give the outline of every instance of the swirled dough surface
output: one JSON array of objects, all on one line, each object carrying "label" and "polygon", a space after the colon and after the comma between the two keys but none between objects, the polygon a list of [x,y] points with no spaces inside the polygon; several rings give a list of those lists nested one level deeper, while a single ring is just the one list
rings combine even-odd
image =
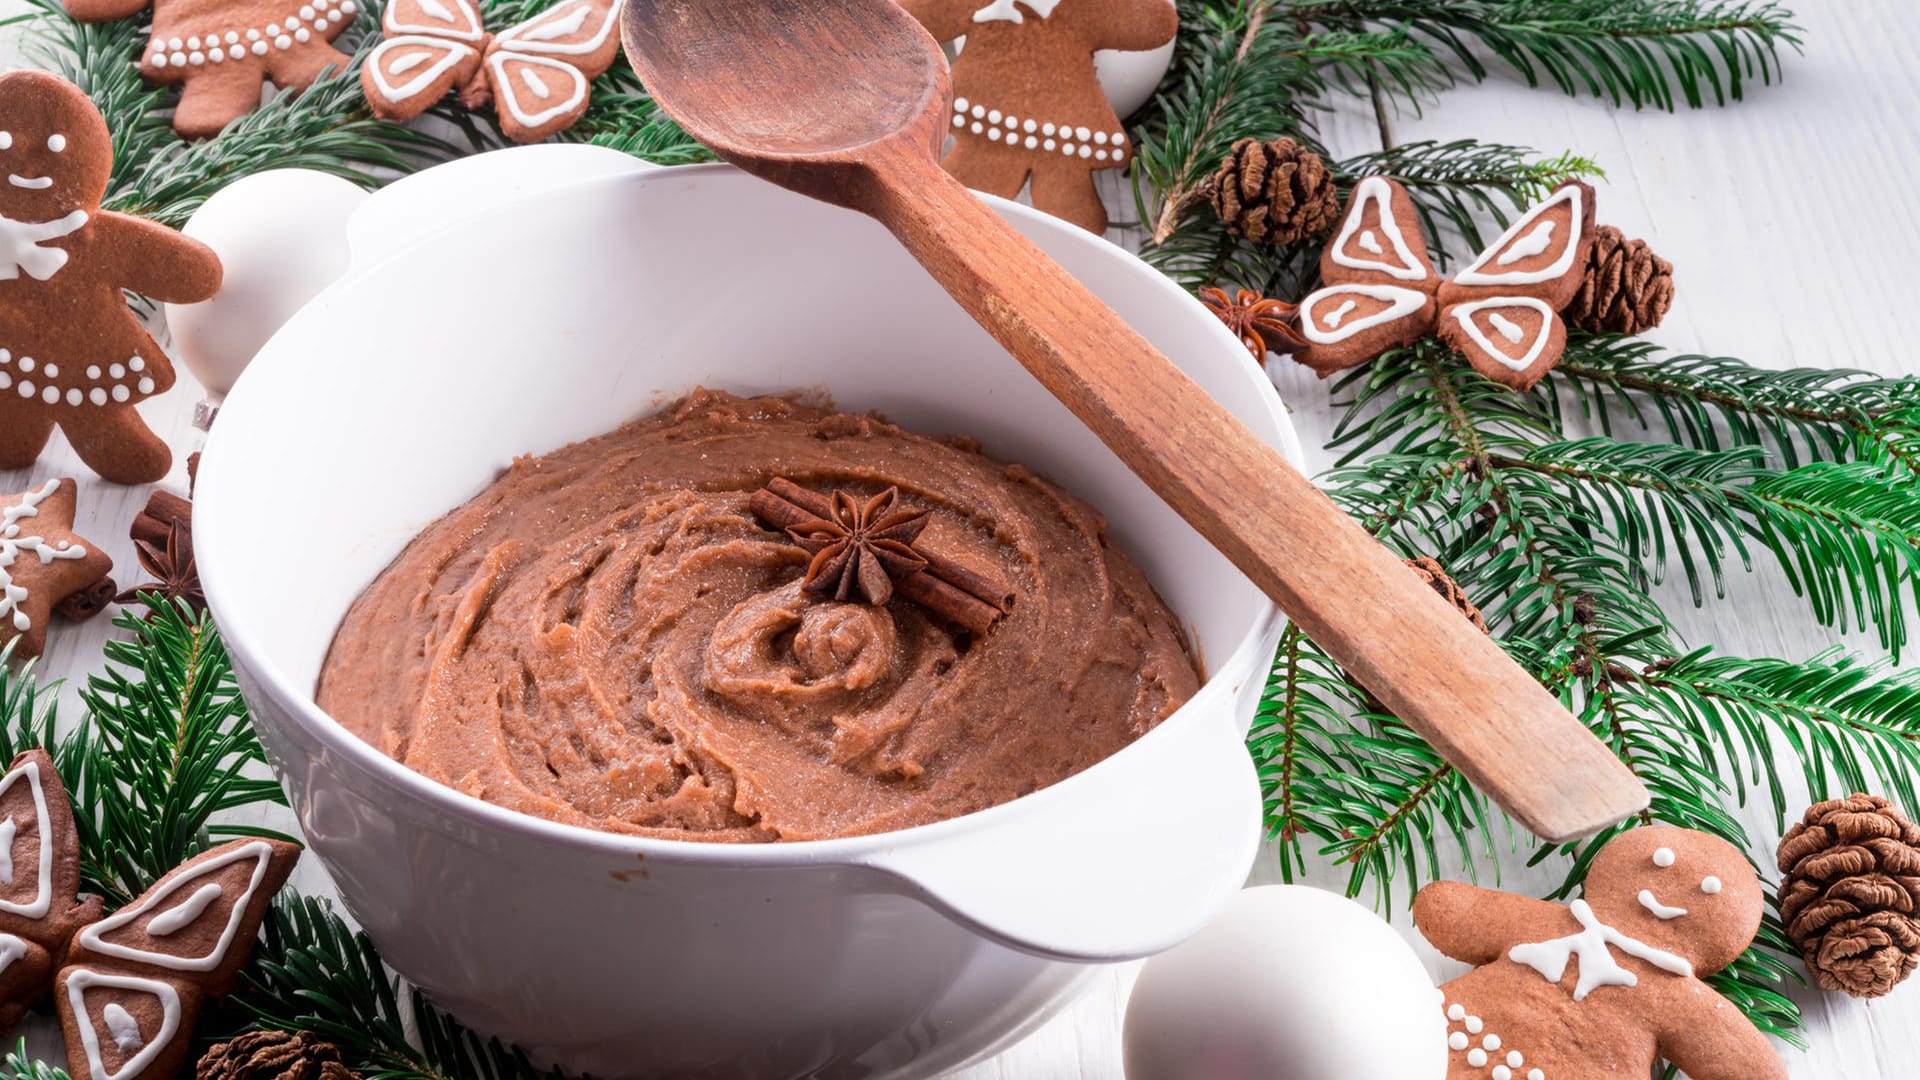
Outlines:
[{"label": "swirled dough surface", "polygon": [[[877,419],[769,399],[701,391],[640,422],[539,458],[523,458],[480,495],[425,529],[355,602],[337,633],[319,683],[319,704],[357,735],[422,775],[497,804],[549,819],[623,833],[708,841],[804,840],[864,834],[928,823],[993,806],[1059,781],[1125,747],[1198,690],[1199,676],[1179,624],[1136,567],[1104,541],[1104,521],[1093,509],[1022,467],[994,462],[965,440],[916,436]],[[838,486],[869,493],[897,485],[905,505],[933,510],[920,545],[1006,580],[1018,596],[1008,616],[982,640],[966,642],[899,595],[885,608],[822,601],[800,590],[807,552],[755,521],[749,495],[778,474],[821,492]]]}]

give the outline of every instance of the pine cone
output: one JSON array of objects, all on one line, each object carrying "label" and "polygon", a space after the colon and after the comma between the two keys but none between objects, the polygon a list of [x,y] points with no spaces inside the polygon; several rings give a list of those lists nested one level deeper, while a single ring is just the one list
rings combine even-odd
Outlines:
[{"label": "pine cone", "polygon": [[1443,598],[1453,605],[1483,633],[1492,633],[1481,612],[1470,600],[1464,590],[1445,571],[1444,567],[1430,556],[1405,560],[1406,564]]},{"label": "pine cone", "polygon": [[1920,967],[1920,829],[1885,798],[1857,795],[1812,806],[1782,841],[1777,862],[1784,875],[1780,891],[1780,911],[1789,938],[1798,948],[1818,986],[1864,998],[1883,996]]},{"label": "pine cone", "polygon": [[262,1029],[244,1034],[228,1042],[216,1044],[202,1055],[195,1069],[196,1080],[360,1080],[357,1074],[347,1068],[337,1048],[305,1032],[295,1033]]},{"label": "pine cone", "polygon": [[1595,333],[1638,334],[1657,326],[1671,307],[1674,293],[1671,264],[1654,253],[1643,240],[1627,240],[1619,229],[1601,225],[1596,232],[1582,286],[1565,310],[1566,321],[1573,326]]},{"label": "pine cone", "polygon": [[1266,144],[1248,137],[1236,143],[1210,182],[1213,208],[1232,233],[1257,243],[1281,246],[1330,235],[1338,218],[1339,200],[1332,173],[1318,155],[1285,137]]}]

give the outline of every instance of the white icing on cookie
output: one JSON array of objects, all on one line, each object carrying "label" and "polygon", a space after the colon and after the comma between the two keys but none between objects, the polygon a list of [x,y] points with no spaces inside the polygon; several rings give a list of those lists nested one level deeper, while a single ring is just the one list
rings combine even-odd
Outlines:
[{"label": "white icing on cookie", "polygon": [[[84,546],[63,542],[55,545],[39,535],[25,534],[21,522],[39,514],[38,506],[59,489],[59,480],[49,480],[42,488],[23,497],[19,503],[0,511],[0,618],[11,616],[12,625],[20,634],[29,631],[33,625],[23,609],[30,592],[16,582],[11,571],[22,553],[37,557],[43,566],[56,560],[69,561],[85,558],[89,552]],[[42,837],[44,842],[44,809],[36,768],[33,774],[36,802],[42,803]],[[56,370],[49,366],[50,375]]]},{"label": "white icing on cookie", "polygon": [[1722,891],[1723,885],[1720,879],[1714,876],[1709,876],[1703,879],[1700,887],[1702,892],[1709,895],[1715,895]]},{"label": "white icing on cookie", "polygon": [[[177,991],[165,982],[153,979],[103,973],[86,968],[72,969],[65,979],[68,1003],[76,1022],[91,1076],[96,1080],[136,1080],[179,1032],[182,1022],[181,1002]],[[102,1057],[100,1037],[92,1018],[86,1008],[85,991],[98,986],[149,994],[160,1001],[162,1017],[159,1031],[116,1070],[108,1070]],[[109,1035],[125,1053],[119,1032],[110,1030]],[[111,1026],[113,1022],[103,1011],[103,1021]],[[132,1016],[121,1009],[120,1014],[132,1020]],[[133,1034],[139,1035],[137,1023]]]},{"label": "white icing on cookie", "polygon": [[1683,908],[1667,906],[1659,902],[1651,890],[1644,889],[1639,892],[1637,899],[1641,906],[1660,919],[1668,921],[1687,915],[1687,909]]},{"label": "white icing on cookie", "polygon": [[[1382,177],[1369,177],[1359,182],[1355,189],[1352,205],[1342,229],[1330,249],[1332,259],[1337,264],[1351,269],[1380,271],[1402,281],[1423,281],[1430,273],[1414,255],[1393,215],[1392,200],[1393,190]],[[1347,253],[1348,242],[1362,226],[1367,205],[1376,205],[1380,227],[1397,260],[1356,258]],[[1374,252],[1362,240],[1360,247]]]},{"label": "white icing on cookie", "polygon": [[[1549,339],[1553,313],[1544,302],[1528,297],[1496,297],[1485,300],[1456,305],[1447,312],[1477,346],[1501,364],[1517,372],[1525,371],[1533,366],[1544,350]],[[1519,358],[1511,357],[1497,347],[1473,319],[1474,315],[1485,309],[1511,306],[1527,307],[1538,312],[1542,319],[1541,329],[1531,347]],[[1497,312],[1489,319],[1503,335],[1516,345],[1524,334],[1510,335],[1506,332],[1508,326],[1517,332],[1521,328]]]},{"label": "white icing on cookie", "polygon": [[[44,918],[51,909],[52,891],[51,876],[54,854],[48,809],[38,762],[30,760],[19,765],[0,780],[0,797],[23,779],[29,784],[35,813],[35,835],[38,839],[37,891],[33,900],[23,904],[0,900],[0,910],[31,919]],[[11,843],[8,854],[11,860]]]},{"label": "white icing on cookie", "polygon": [[[265,841],[253,841],[194,865],[192,870],[168,882],[109,917],[84,928],[75,939],[84,948],[100,955],[181,971],[204,972],[218,968],[227,955],[254,894],[269,869],[273,848]],[[220,937],[205,955],[189,958],[107,941],[103,935],[134,923],[149,912],[160,908],[180,889],[229,865],[250,858],[256,860],[246,888],[234,901]],[[210,896],[195,914],[201,914],[214,898]],[[187,907],[200,898],[197,894],[180,906]],[[191,920],[165,932],[170,934],[189,924]],[[154,918],[156,922],[173,911]]]},{"label": "white icing on cookie", "polygon": [[1652,863],[1659,868],[1668,868],[1674,865],[1677,858],[1675,853],[1670,848],[1662,847],[1656,849],[1652,856]]},{"label": "white icing on cookie", "polygon": [[[590,91],[589,83],[579,71],[566,63],[545,57],[502,51],[493,54],[487,58],[499,102],[518,123],[529,128],[535,128],[563,115],[584,103]],[[568,90],[558,103],[544,108],[524,101],[509,76],[508,66],[510,62],[556,71],[568,82]],[[540,82],[531,71],[521,69],[522,80],[528,82]],[[553,97],[552,90],[539,95],[541,105]]]},{"label": "white icing on cookie", "polygon": [[147,932],[154,936],[168,936],[184,928],[200,917],[210,905],[222,896],[222,887],[217,883],[209,883],[198,890],[184,902],[155,916],[147,925]]},{"label": "white icing on cookie", "polygon": [[[85,210],[75,210],[59,218],[49,222],[29,223],[0,217],[0,280],[17,280],[23,273],[39,281],[47,281],[68,263],[69,253],[61,248],[41,246],[75,233],[88,222],[89,216]],[[9,176],[14,186],[43,188],[51,185],[51,178],[42,178],[44,182],[23,183],[20,176]]]},{"label": "white icing on cookie", "polygon": [[0,975],[4,973],[16,961],[24,957],[28,951],[28,943],[15,935],[0,933]]},{"label": "white icing on cookie", "polygon": [[[1395,286],[1375,285],[1346,285],[1327,287],[1312,293],[1302,302],[1299,313],[1301,333],[1310,342],[1323,345],[1337,344],[1368,330],[1418,312],[1428,301],[1425,293]],[[1349,322],[1345,321],[1346,312],[1342,311],[1338,326],[1331,320],[1331,316],[1323,318],[1317,315],[1319,305],[1336,296],[1348,296],[1354,294],[1385,302],[1388,306],[1374,313]]]},{"label": "white icing on cookie", "polygon": [[109,1002],[102,1011],[102,1020],[108,1030],[110,1036],[123,1055],[133,1054],[142,1046],[143,1042],[138,1023],[120,1004]]},{"label": "white icing on cookie", "polygon": [[[1583,232],[1586,211],[1581,187],[1568,185],[1528,211],[1473,263],[1455,277],[1456,284],[1468,286],[1496,286],[1541,284],[1561,277],[1570,271],[1579,246],[1578,241]],[[1533,271],[1488,271],[1489,264],[1506,265],[1528,256],[1523,254],[1510,261],[1505,258],[1510,245],[1540,244],[1539,250],[1529,253],[1536,255],[1546,250],[1551,244],[1551,230],[1537,231],[1537,225],[1547,212],[1562,203],[1569,203],[1571,214],[1569,235],[1560,256],[1547,266]]]},{"label": "white icing on cookie", "polygon": [[1585,899],[1572,901],[1568,908],[1583,929],[1580,933],[1551,941],[1518,945],[1509,950],[1508,959],[1532,968],[1551,982],[1559,982],[1571,960],[1577,957],[1580,964],[1579,977],[1573,995],[1575,1002],[1582,1001],[1594,990],[1603,986],[1637,987],[1638,977],[1616,961],[1610,950],[1614,948],[1671,974],[1689,978],[1693,973],[1692,965],[1686,959],[1646,944],[1600,922]]}]

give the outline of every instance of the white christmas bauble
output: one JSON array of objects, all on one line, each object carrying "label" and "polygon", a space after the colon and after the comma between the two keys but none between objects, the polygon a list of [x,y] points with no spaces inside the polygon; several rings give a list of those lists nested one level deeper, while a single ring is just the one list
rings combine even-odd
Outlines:
[{"label": "white christmas bauble", "polygon": [[[1142,51],[1125,51],[1105,50],[1094,53],[1097,76],[1117,115],[1124,121],[1147,103],[1169,70],[1175,51],[1175,40],[1157,49]],[[1174,0],[1167,0],[1171,7]]]},{"label": "white christmas bauble", "polygon": [[242,177],[216,193],[190,218],[182,232],[210,246],[222,260],[223,272],[221,290],[209,301],[187,305],[165,305],[175,353],[216,401],[227,392],[256,353],[284,322],[347,269],[348,261],[346,219],[368,197],[366,192],[343,178],[311,170],[285,168]]},{"label": "white christmas bauble", "polygon": [[1325,891],[1299,886],[1267,886],[1241,891],[1218,919],[1189,941],[1146,962],[1129,1002],[1123,1027],[1126,1080],[1329,1080],[1338,1076],[1375,1080],[1443,1080],[1448,1070],[1444,998],[1410,946],[1388,924],[1357,903]]}]

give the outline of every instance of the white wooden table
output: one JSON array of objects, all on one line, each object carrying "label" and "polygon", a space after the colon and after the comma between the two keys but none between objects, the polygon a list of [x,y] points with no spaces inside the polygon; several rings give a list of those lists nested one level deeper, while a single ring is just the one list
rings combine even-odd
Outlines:
[{"label": "white wooden table", "polygon": [[[1807,55],[1789,58],[1785,85],[1757,89],[1738,107],[1694,113],[1634,112],[1527,88],[1508,78],[1451,91],[1419,117],[1395,117],[1395,140],[1477,138],[1592,156],[1609,172],[1600,184],[1600,218],[1650,242],[1678,267],[1679,303],[1656,339],[1674,349],[1738,356],[1762,366],[1858,366],[1889,374],[1920,374],[1904,317],[1920,308],[1920,213],[1911,194],[1920,172],[1920,124],[1910,104],[1920,97],[1920,11],[1911,0],[1792,0],[1808,40]],[[1810,991],[1794,993],[1807,1015],[1809,1052],[1785,1051],[1795,1080],[1909,1080],[1920,1073],[1920,979],[1872,1005]],[[1733,582],[1734,599],[1693,612],[1678,591],[1665,596],[1687,641],[1713,644],[1734,655],[1805,658],[1835,642],[1871,654],[1877,645],[1864,634],[1844,637],[1817,628],[1776,568],[1763,567],[1754,577]],[[1120,1028],[1132,967],[1101,973],[1083,999],[1024,1043],[952,1080],[1117,1080],[1120,1076]],[[148,492],[94,481],[59,437],[34,470],[0,474],[0,491],[15,492],[54,475],[81,478],[79,532],[110,551],[123,584],[140,578],[126,529]],[[72,688],[97,666],[108,621],[55,628],[41,672],[70,680],[61,705],[70,721],[80,713]],[[1280,362],[1274,375],[1317,469],[1330,462],[1321,448],[1332,423],[1324,387],[1303,368]],[[179,388],[144,409],[151,425],[174,445],[179,459],[167,486],[185,491],[184,457],[199,441],[190,421],[199,390],[184,371]],[[1367,103],[1347,99],[1322,131],[1331,148],[1342,155],[1377,149],[1379,136]],[[1502,868],[1505,887],[1528,893],[1552,888],[1560,870],[1527,871],[1517,857]],[[1764,866],[1777,833],[1764,812],[1742,813]],[[1441,979],[1461,969],[1435,955],[1400,916],[1395,918]],[[28,1032],[36,1050],[58,1054],[54,1034],[43,1025]],[[310,891],[326,888],[319,868],[305,865],[295,882]],[[1253,878],[1262,883],[1276,879],[1271,857],[1262,857]],[[1132,211],[1116,187],[1111,191],[1116,220]],[[1314,882],[1339,889],[1345,875],[1325,870]],[[17,46],[0,44],[0,60],[17,67]],[[21,9],[20,0],[5,0],[0,15]],[[1789,803],[1804,806],[1804,792],[1790,792]]]}]

